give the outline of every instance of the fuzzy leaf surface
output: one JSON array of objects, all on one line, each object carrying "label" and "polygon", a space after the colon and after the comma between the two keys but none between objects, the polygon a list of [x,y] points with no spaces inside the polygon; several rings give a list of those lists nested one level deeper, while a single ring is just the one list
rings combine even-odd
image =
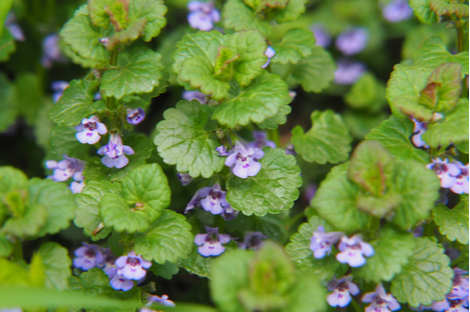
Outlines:
[{"label": "fuzzy leaf surface", "polygon": [[315,43],[315,39],[311,31],[304,29],[299,28],[295,28],[287,31],[280,42],[272,46],[276,52],[275,56],[273,57],[272,62],[277,63],[286,64],[290,63],[295,64],[307,57],[311,55],[316,49]]},{"label": "fuzzy leaf surface", "polygon": [[50,242],[42,244],[38,251],[40,255],[44,265],[45,273],[45,286],[48,288],[55,288],[59,290],[65,290],[68,285],[68,279],[71,275],[71,271],[70,267],[72,264],[72,262],[68,255],[68,250],[60,245],[54,242]]},{"label": "fuzzy leaf surface", "polygon": [[268,21],[260,19],[254,11],[249,7],[244,4],[243,1],[237,0],[228,0],[225,4],[222,13],[225,28],[234,29],[235,31],[250,30],[258,30],[265,36],[269,36],[272,31],[272,27]]},{"label": "fuzzy leaf surface", "polygon": [[153,38],[159,35],[161,30],[166,24],[166,20],[164,16],[167,12],[167,8],[162,0],[134,0],[130,1],[128,9],[128,15],[130,22],[129,27],[133,27],[133,23],[138,23],[140,19],[145,19],[147,22],[144,31],[143,36],[143,40],[147,42]]},{"label": "fuzzy leaf surface", "polygon": [[433,218],[435,222],[439,227],[439,231],[444,235],[451,241],[455,241],[456,240],[462,244],[466,246],[469,242],[469,202],[468,195],[461,195],[461,199],[458,205],[452,209],[447,208],[445,205],[441,204],[437,205],[433,210]]}]

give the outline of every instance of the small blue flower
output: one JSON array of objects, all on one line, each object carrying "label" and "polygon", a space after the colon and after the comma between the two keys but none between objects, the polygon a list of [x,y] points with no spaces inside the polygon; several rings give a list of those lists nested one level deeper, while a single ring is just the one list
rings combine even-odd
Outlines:
[{"label": "small blue flower", "polygon": [[75,250],[74,254],[76,256],[73,261],[73,265],[78,268],[80,268],[85,271],[89,270],[95,267],[100,267],[104,266],[104,261],[103,248],[99,246],[85,243],[83,243],[83,246]]},{"label": "small blue flower", "polygon": [[69,187],[72,192],[72,193],[76,194],[77,193],[81,193],[85,185],[84,181],[80,182],[77,182],[75,181],[71,183]]},{"label": "small blue flower", "polygon": [[268,146],[272,148],[276,148],[276,144],[273,141],[267,140],[267,136],[265,132],[261,131],[252,131],[252,134],[256,141],[252,142],[251,142],[246,145],[247,148],[256,148],[261,149],[267,146]]},{"label": "small blue flower", "polygon": [[409,19],[413,15],[413,11],[409,5],[407,0],[392,0],[386,5],[382,9],[382,14],[385,19],[390,22],[394,23]]},{"label": "small blue flower", "polygon": [[76,181],[80,182],[84,180],[83,174],[83,170],[85,166],[86,162],[82,161],[78,159],[69,157],[64,154],[64,160],[58,162],[52,160],[46,161],[46,168],[54,170],[53,175],[48,177],[56,181],[61,182],[66,181],[70,178],[72,178]]},{"label": "small blue flower", "polygon": [[194,243],[198,246],[198,253],[205,257],[213,256],[217,256],[221,254],[225,251],[225,247],[221,244],[227,244],[231,241],[230,235],[226,234],[218,234],[218,228],[206,227],[207,234],[198,234],[195,236]]},{"label": "small blue flower", "polygon": [[351,295],[357,295],[360,291],[356,284],[352,283],[352,276],[348,275],[343,277],[337,280],[335,277],[327,284],[328,291],[334,291],[327,296],[327,302],[333,307],[339,306],[340,307],[346,307],[350,303],[351,299]]},{"label": "small blue flower", "polygon": [[46,68],[50,68],[54,62],[58,62],[63,63],[68,60],[62,54],[58,43],[59,43],[60,38],[59,34],[50,34],[44,38],[42,46],[43,51],[43,55],[41,60],[41,64]]},{"label": "small blue flower", "polygon": [[110,136],[109,143],[106,145],[101,147],[97,152],[100,155],[106,155],[102,159],[102,163],[109,168],[115,167],[119,169],[127,165],[129,161],[125,155],[130,155],[134,154],[134,150],[130,147],[122,144],[122,140],[119,134],[111,134]]},{"label": "small blue flower", "polygon": [[116,290],[120,290],[127,291],[133,288],[134,284],[134,282],[130,279],[128,279],[117,273],[110,279],[110,284],[112,288]]},{"label": "small blue flower", "polygon": [[215,7],[214,2],[210,1],[206,2],[198,1],[190,1],[187,6],[190,12],[188,15],[188,22],[192,28],[204,31],[211,31],[214,27],[214,23],[220,22],[220,13]]},{"label": "small blue flower", "polygon": [[205,104],[205,102],[207,95],[203,94],[202,92],[196,91],[184,91],[182,95],[183,99],[190,101],[195,100],[199,101],[201,104]]},{"label": "small blue flower", "polygon": [[230,206],[226,199],[226,191],[222,191],[219,183],[217,182],[211,187],[203,187],[199,192],[199,196],[201,199],[200,203],[203,209],[210,212],[215,215],[223,213],[224,207]]},{"label": "small blue flower", "polygon": [[260,67],[265,68],[269,65],[271,58],[273,58],[275,55],[275,51],[272,47],[268,46],[267,49],[264,54],[268,57],[268,58],[267,62],[263,65]]},{"label": "small blue flower", "polygon": [[51,86],[51,87],[54,91],[53,95],[52,96],[54,103],[57,103],[63,94],[64,90],[69,86],[69,83],[65,81],[54,81]]},{"label": "small blue flower", "polygon": [[324,48],[328,47],[331,43],[332,38],[331,36],[323,26],[318,24],[315,24],[310,28],[314,35],[314,37],[316,41],[316,45]]},{"label": "small blue flower", "polygon": [[241,143],[237,141],[234,148],[233,153],[230,154],[225,161],[225,165],[232,168],[232,173],[237,176],[241,178],[245,179],[250,176],[255,176],[261,169],[261,164],[257,160],[262,158],[264,156],[264,152],[258,148],[247,148]]},{"label": "small blue flower", "polygon": [[99,122],[99,118],[96,116],[91,116],[93,117],[83,119],[80,125],[76,126],[75,129],[80,132],[75,134],[78,141],[83,144],[93,144],[97,143],[100,139],[100,135],[104,135],[108,132],[107,127],[103,123]]},{"label": "small blue flower", "polygon": [[349,29],[342,32],[337,38],[335,42],[336,47],[340,51],[345,55],[351,55],[356,54],[362,51],[366,46],[368,41],[369,33],[367,29],[362,27],[354,27],[356,28]]},{"label": "small blue flower", "polygon": [[26,39],[23,32],[21,28],[16,22],[16,15],[11,12],[7,15],[5,22],[5,26],[9,31],[13,38],[19,41],[25,41]]},{"label": "small blue flower", "polygon": [[341,85],[349,85],[353,84],[365,73],[366,69],[362,63],[353,61],[347,59],[343,59],[336,62],[337,68],[333,75],[335,76],[334,81],[335,83]]},{"label": "small blue flower", "polygon": [[426,168],[434,170],[436,174],[440,180],[440,184],[442,188],[449,188],[453,186],[456,182],[457,178],[456,178],[461,172],[457,165],[453,163],[448,163],[448,159],[442,160],[439,158],[434,158],[430,164],[426,165]]},{"label": "small blue flower", "polygon": [[145,111],[141,108],[138,108],[134,109],[127,109],[127,119],[128,123],[134,125],[138,124],[144,120],[145,116]]},{"label": "small blue flower", "polygon": [[459,174],[455,176],[456,179],[454,183],[450,188],[451,191],[457,194],[464,194],[462,193],[468,194],[469,192],[469,165],[464,165],[460,162],[455,160],[451,163],[454,165],[460,170]]},{"label": "small blue flower", "polygon": [[429,146],[427,143],[423,141],[421,137],[425,132],[427,129],[427,122],[420,122],[410,116],[410,118],[413,122],[414,124],[413,134],[411,137],[411,141],[414,146],[418,148],[424,147],[428,148]]},{"label": "small blue flower", "polygon": [[349,238],[346,236],[342,237],[338,248],[341,252],[336,255],[337,260],[342,263],[348,263],[352,267],[359,267],[365,264],[366,260],[364,256],[370,257],[375,253],[371,245],[362,241],[362,235],[358,234]]},{"label": "small blue flower", "polygon": [[111,278],[115,276],[117,274],[118,268],[115,263],[118,257],[109,250],[108,250],[104,257],[104,262],[103,271]]},{"label": "small blue flower", "polygon": [[156,302],[164,306],[169,307],[175,307],[175,305],[173,301],[169,300],[169,297],[166,295],[162,295],[161,297],[154,295],[150,295],[148,298],[148,303],[152,304],[150,303]]},{"label": "small blue flower", "polygon": [[263,246],[264,242],[263,240],[269,238],[266,236],[261,232],[257,231],[253,232],[250,231],[245,233],[245,237],[243,241],[243,243],[239,243],[238,246],[241,249],[248,249],[257,251],[258,250]]},{"label": "small blue flower", "polygon": [[141,255],[136,255],[134,251],[130,251],[127,256],[122,256],[117,259],[115,263],[118,268],[117,274],[127,279],[139,280],[146,276],[146,269],[151,267],[152,263],[143,259]]},{"label": "small blue flower", "polygon": [[230,155],[230,153],[224,145],[217,147],[216,150],[219,154],[219,156],[226,156]]},{"label": "small blue flower", "polygon": [[221,215],[224,219],[225,220],[230,220],[234,219],[238,215],[239,211],[235,210],[229,203],[228,206],[224,206],[223,209],[224,207],[223,213],[222,211]]},{"label": "small blue flower", "polygon": [[177,172],[177,176],[183,186],[185,186],[192,182],[194,179],[188,174],[190,173],[183,173]]},{"label": "small blue flower", "polygon": [[386,294],[385,290],[382,284],[378,284],[374,292],[365,293],[362,299],[362,302],[371,303],[367,308],[366,306],[365,312],[390,312],[390,310],[394,311],[400,309],[400,305],[396,299],[390,294]]},{"label": "small blue flower", "polygon": [[321,259],[326,255],[331,253],[332,244],[333,245],[339,241],[341,237],[345,233],[339,232],[325,232],[324,226],[318,226],[317,230],[313,234],[310,244],[310,248],[314,254],[314,258]]}]

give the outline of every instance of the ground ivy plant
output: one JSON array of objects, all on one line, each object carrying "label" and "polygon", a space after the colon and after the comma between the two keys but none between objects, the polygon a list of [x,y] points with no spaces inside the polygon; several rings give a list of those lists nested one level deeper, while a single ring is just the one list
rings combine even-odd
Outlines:
[{"label": "ground ivy plant", "polygon": [[[18,69],[24,42],[36,25],[41,32],[40,6],[28,16],[29,5],[9,0],[0,2],[0,61],[7,62],[0,69],[0,132],[12,133],[18,116],[44,154],[42,176],[0,160],[0,311],[61,311],[330,312],[338,308],[349,311],[468,311],[469,176],[468,27],[468,1],[432,0],[353,1],[255,0],[202,1],[102,0],[75,1],[59,33],[44,38],[40,69],[33,73]],[[44,95],[44,71],[62,63],[71,68],[70,81],[54,81],[53,101]],[[392,36],[405,36],[401,62],[387,69],[382,63],[391,62],[384,43],[385,24]],[[364,65],[367,59],[376,67],[375,73]],[[191,279],[191,288],[177,287]],[[361,63],[350,57],[363,54]],[[48,1],[45,12],[56,2]],[[304,100],[313,93],[313,103]],[[335,36],[335,48],[328,47]]]}]

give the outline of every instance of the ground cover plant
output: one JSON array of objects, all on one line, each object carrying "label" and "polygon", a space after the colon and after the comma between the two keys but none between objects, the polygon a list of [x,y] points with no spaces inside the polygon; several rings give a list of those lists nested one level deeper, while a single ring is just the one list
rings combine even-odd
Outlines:
[{"label": "ground cover plant", "polygon": [[468,79],[468,1],[460,0],[276,0],[181,1],[143,0],[34,1],[4,0],[0,2],[0,216],[0,311],[131,311],[258,312],[405,311],[468,312],[469,174],[468,162],[469,126]]}]

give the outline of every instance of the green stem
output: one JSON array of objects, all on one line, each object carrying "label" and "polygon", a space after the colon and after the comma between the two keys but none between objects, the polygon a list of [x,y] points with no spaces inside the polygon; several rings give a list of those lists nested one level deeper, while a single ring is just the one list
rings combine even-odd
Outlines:
[{"label": "green stem", "polygon": [[430,236],[434,237],[434,229],[435,225],[433,221],[430,221],[424,225],[423,232],[423,236],[427,236],[432,237]]},{"label": "green stem", "polygon": [[460,26],[458,27],[457,28],[457,46],[458,52],[467,51],[468,51],[469,47],[468,28],[468,22],[459,22]]},{"label": "green stem", "polygon": [[14,243],[13,248],[13,252],[12,256],[14,260],[23,260],[23,254],[22,245],[20,240],[18,240]]},{"label": "green stem", "polygon": [[276,145],[278,147],[280,147],[281,146],[280,141],[279,128],[275,128],[277,129],[270,129],[269,131],[269,135],[271,139]]},{"label": "green stem", "polygon": [[356,311],[357,312],[363,312],[363,309],[362,308],[357,301],[353,298],[351,301],[352,305]]},{"label": "green stem", "polygon": [[304,212],[301,212],[297,214],[293,217],[291,219],[287,227],[289,229],[298,221],[303,217],[305,217]]}]

